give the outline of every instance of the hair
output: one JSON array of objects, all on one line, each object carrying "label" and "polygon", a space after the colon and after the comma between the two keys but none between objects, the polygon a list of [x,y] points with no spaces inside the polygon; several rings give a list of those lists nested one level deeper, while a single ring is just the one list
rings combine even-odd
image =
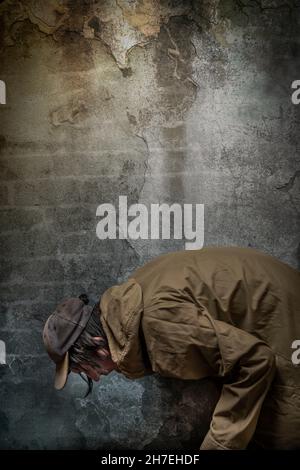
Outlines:
[{"label": "hair", "polygon": [[[87,362],[93,366],[98,367],[96,352],[99,348],[104,347],[108,348],[108,342],[104,331],[100,321],[100,315],[99,302],[94,305],[94,306],[90,317],[84,329],[76,341],[69,350],[70,368],[76,367],[82,363]],[[85,374],[80,373],[81,378],[88,384],[88,389],[84,399],[92,392],[93,386],[93,380]],[[100,337],[100,340],[95,340],[94,337]]]}]

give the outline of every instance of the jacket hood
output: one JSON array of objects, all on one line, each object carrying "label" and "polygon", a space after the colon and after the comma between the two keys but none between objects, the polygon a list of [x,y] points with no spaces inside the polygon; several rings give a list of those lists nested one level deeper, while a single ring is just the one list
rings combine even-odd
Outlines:
[{"label": "jacket hood", "polygon": [[100,300],[100,309],[101,311],[100,320],[108,340],[111,355],[113,360],[117,365],[119,371],[129,378],[136,378],[141,377],[147,373],[143,358],[141,339],[141,328],[140,324],[143,311],[143,301],[142,290],[139,284],[133,278],[120,285],[113,286],[105,291]]}]

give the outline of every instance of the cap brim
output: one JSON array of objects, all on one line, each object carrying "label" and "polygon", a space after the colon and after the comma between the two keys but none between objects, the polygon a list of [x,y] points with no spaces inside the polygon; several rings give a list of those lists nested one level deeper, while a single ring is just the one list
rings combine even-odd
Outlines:
[{"label": "cap brim", "polygon": [[67,351],[62,361],[56,365],[55,379],[54,386],[56,390],[60,390],[63,389],[67,381],[69,370],[69,355],[68,351]]}]

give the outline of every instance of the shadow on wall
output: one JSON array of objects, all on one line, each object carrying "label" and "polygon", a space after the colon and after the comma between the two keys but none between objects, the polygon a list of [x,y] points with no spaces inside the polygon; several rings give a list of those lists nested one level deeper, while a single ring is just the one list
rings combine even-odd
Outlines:
[{"label": "shadow on wall", "polygon": [[[162,395],[162,401],[163,423],[155,439],[143,448],[147,450],[164,449],[189,449],[197,451],[208,430],[213,412],[219,398],[221,391],[221,384],[209,379],[181,381],[174,379],[169,379],[160,377],[158,380]],[[145,390],[142,411],[146,420],[151,419],[148,407],[148,404],[153,398],[150,391]]]}]

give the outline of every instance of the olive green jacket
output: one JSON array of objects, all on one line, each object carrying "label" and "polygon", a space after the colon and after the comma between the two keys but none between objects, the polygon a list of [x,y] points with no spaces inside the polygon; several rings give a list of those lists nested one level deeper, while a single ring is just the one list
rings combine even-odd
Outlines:
[{"label": "olive green jacket", "polygon": [[163,376],[181,379],[198,379],[206,377],[224,377],[221,395],[213,414],[210,428],[200,448],[205,449],[245,449],[252,438],[266,448],[291,448],[300,447],[300,368],[292,363],[292,342],[300,337],[300,273],[288,265],[271,256],[251,248],[227,247],[207,247],[200,250],[174,252],[159,256],[135,271],[126,282],[109,288],[102,294],[100,305],[102,325],[107,336],[112,357],[122,374],[130,378],[137,378],[155,371]]}]

